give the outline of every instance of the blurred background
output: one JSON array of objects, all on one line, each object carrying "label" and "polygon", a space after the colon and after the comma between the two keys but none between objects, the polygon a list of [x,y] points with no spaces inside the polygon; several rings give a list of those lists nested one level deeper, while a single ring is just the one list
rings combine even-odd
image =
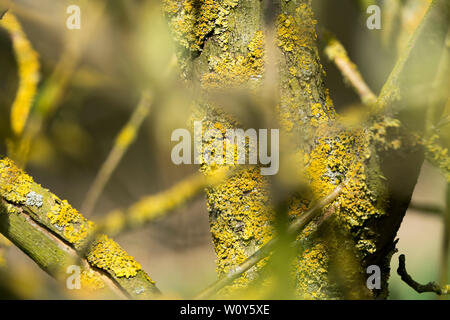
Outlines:
[{"label": "blurred background", "polygon": [[[149,117],[145,121],[136,140],[130,147],[102,193],[93,213],[86,217],[95,221],[114,209],[127,207],[143,197],[166,189],[198,169],[194,166],[175,166],[170,159],[172,130],[186,127],[190,112],[188,94],[176,77],[177,69],[172,66],[174,50],[162,13],[160,0],[93,1],[15,0],[14,11],[33,47],[39,55],[41,80],[38,87],[57,88],[61,94],[44,109],[50,110],[42,119],[42,128],[36,136],[30,150],[27,171],[41,184],[80,210],[90,186],[112,147],[117,135],[138,104],[142,89],[151,89],[154,98]],[[172,297],[189,297],[216,280],[214,256],[205,199],[200,197],[172,214],[144,228],[119,235],[115,239],[137,260],[156,282],[162,291]],[[414,30],[429,4],[427,0],[388,1],[323,0],[313,1],[318,21],[319,36],[326,29],[332,31],[345,47],[371,89],[378,94],[393,66],[398,53]],[[398,252],[406,254],[408,271],[421,283],[439,279],[439,257],[443,227],[441,215],[409,209],[399,232]],[[18,297],[32,299],[65,298],[57,283],[12,245],[5,250],[9,282],[13,283]],[[0,155],[7,155],[7,144],[3,142],[13,136],[10,126],[10,111],[18,86],[18,68],[10,36],[0,27]],[[446,181],[437,170],[425,162],[413,198],[414,203],[445,207]],[[331,96],[338,110],[360,105],[360,99],[344,81],[338,69],[324,57],[321,43],[321,52]],[[435,294],[418,294],[401,281],[396,273],[399,258],[397,253],[393,258],[390,285],[390,299],[436,299]],[[380,4],[383,14],[381,30],[369,30],[366,26],[367,14],[364,9],[371,3]],[[66,29],[67,8],[71,3],[81,6],[81,30]]]}]

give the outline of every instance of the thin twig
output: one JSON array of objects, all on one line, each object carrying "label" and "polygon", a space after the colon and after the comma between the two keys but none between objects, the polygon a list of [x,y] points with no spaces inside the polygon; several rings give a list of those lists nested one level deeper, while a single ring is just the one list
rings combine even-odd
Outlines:
[{"label": "thin twig", "polygon": [[213,187],[221,183],[240,170],[236,168],[225,167],[216,171],[213,175],[206,176],[200,173],[195,174],[185,180],[178,183],[169,189],[157,194],[145,197],[128,208],[124,210],[114,210],[107,214],[105,218],[98,222],[94,232],[89,235],[80,251],[85,255],[92,244],[100,234],[106,234],[112,236],[144,226],[167,215],[188,202],[203,192],[206,187]]},{"label": "thin twig", "polygon": [[103,164],[88,192],[85,200],[82,206],[82,212],[89,216],[92,212],[105,186],[129,147],[133,143],[140,128],[144,120],[149,113],[152,102],[152,98],[149,92],[144,92],[141,97],[140,101],[127,124],[122,129],[116,138],[115,143],[106,160]]},{"label": "thin twig", "polygon": [[11,122],[11,129],[16,137],[20,137],[26,124],[37,89],[37,87],[40,77],[39,71],[40,67],[38,56],[31,43],[24,32],[20,22],[12,12],[8,12],[0,22],[0,26],[6,29],[10,35],[12,42],[18,67],[19,83],[15,99],[12,105],[10,118]]},{"label": "thin twig", "polygon": [[[31,177],[21,170],[8,158],[0,160],[0,232],[13,243],[23,251],[45,271],[56,278],[65,281],[66,277],[66,268],[71,265],[77,264],[85,269],[89,274],[93,272],[97,280],[89,283],[103,282],[106,286],[117,289],[128,297],[139,299],[149,299],[160,293],[154,283],[135,260],[130,256],[116,243],[105,235],[98,236],[86,252],[80,252],[84,244],[95,229],[95,225],[84,217],[66,201],[60,199],[51,192],[33,181]],[[102,288],[95,284],[95,288]]]},{"label": "thin twig", "polygon": [[110,212],[98,223],[101,231],[109,235],[116,235],[123,232],[144,226],[164,216],[185,204],[203,192],[205,188],[215,186],[223,181],[237,171],[229,168],[223,168],[211,175],[206,176],[202,173],[196,173],[176,184],[167,190],[153,195],[147,196],[138,201],[128,208],[123,210],[115,210]]},{"label": "thin twig", "polygon": [[433,292],[439,295],[445,295],[450,293],[450,285],[446,285],[442,287],[435,282],[430,282],[424,285],[421,284],[412,279],[412,277],[407,273],[405,263],[405,255],[401,254],[399,257],[399,265],[397,271],[398,275],[400,275],[401,279],[412,288],[419,293],[429,292]]},{"label": "thin twig", "polygon": [[10,5],[9,1],[3,0],[1,0],[0,3],[0,21],[6,13],[6,11],[7,13],[10,7]]},{"label": "thin twig", "polygon": [[376,96],[369,87],[364,80],[359,71],[356,65],[352,62],[348,56],[347,52],[341,43],[333,36],[332,37],[328,32],[327,37],[327,45],[325,48],[325,53],[330,60],[334,62],[342,74],[345,80],[352,86],[356,93],[360,96],[361,100],[365,104],[370,105],[376,103]]},{"label": "thin twig", "polygon": [[[276,237],[268,242],[241,264],[233,270],[211,285],[194,298],[197,299],[204,299],[212,296],[220,290],[230,284],[236,279],[271,253],[277,245],[280,239]],[[287,229],[287,236],[293,236],[299,234],[304,227],[317,216],[321,213],[323,208],[335,200],[341,193],[346,183],[346,181],[337,187],[329,194],[320,200],[310,209],[294,220]]]},{"label": "thin twig", "polygon": [[[448,0],[432,0],[425,15],[409,40],[408,44],[401,53],[385,84],[384,84],[378,97],[376,105],[373,111],[374,114],[388,113],[393,114],[398,112],[407,106],[411,108],[414,101],[419,97],[415,91],[418,86],[427,86],[434,80],[434,76],[438,70],[438,66],[433,66],[433,69],[420,79],[420,83],[415,80],[414,75],[417,71],[419,66],[423,65],[423,55],[419,52],[428,52],[427,61],[430,62],[439,58],[442,49],[442,45],[445,44],[445,37],[449,24],[446,14],[448,4]],[[433,42],[429,41],[431,36]]]}]

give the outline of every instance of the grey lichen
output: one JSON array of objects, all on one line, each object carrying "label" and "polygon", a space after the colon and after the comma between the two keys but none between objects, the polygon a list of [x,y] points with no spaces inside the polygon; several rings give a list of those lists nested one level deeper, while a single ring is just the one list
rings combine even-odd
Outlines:
[{"label": "grey lichen", "polygon": [[39,208],[42,207],[43,203],[43,196],[33,191],[32,191],[28,193],[26,197],[25,205],[33,207],[32,206]]}]

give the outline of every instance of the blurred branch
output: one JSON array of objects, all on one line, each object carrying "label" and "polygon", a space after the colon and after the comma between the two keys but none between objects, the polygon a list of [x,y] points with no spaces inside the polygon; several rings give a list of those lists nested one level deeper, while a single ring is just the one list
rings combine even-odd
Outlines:
[{"label": "blurred branch", "polygon": [[13,132],[16,137],[20,137],[27,121],[36,92],[40,76],[39,72],[40,66],[37,52],[33,49],[32,45],[25,34],[19,21],[13,13],[7,12],[0,22],[0,26],[6,29],[10,35],[12,42],[15,56],[17,61],[18,69],[19,84],[16,96],[11,109],[11,127]]},{"label": "blurred branch", "polygon": [[352,62],[348,56],[347,52],[343,46],[335,37],[330,34],[327,34],[327,44],[325,48],[325,53],[329,60],[333,61],[342,74],[345,80],[352,86],[356,93],[360,96],[361,100],[364,104],[369,105],[376,103],[376,96],[368,86],[362,77],[356,65]]},{"label": "blurred branch", "polygon": [[81,255],[80,251],[89,235],[95,231],[95,225],[86,219],[66,201],[59,198],[33,181],[31,177],[15,166],[11,160],[4,158],[0,163],[0,232],[23,251],[44,270],[51,275],[60,280],[64,280],[67,266],[73,265],[81,259],[86,282],[95,289],[106,287],[117,292],[121,292],[130,298],[151,298],[159,292],[154,283],[142,269],[140,265],[116,243],[104,235],[98,236],[86,252]]},{"label": "blurred branch", "polygon": [[[74,73],[84,49],[91,35],[95,24],[103,12],[107,2],[105,1],[91,2],[89,4],[89,9],[84,10],[84,12],[89,12],[91,17],[83,28],[83,32],[78,32],[72,37],[65,37],[71,40],[66,43],[65,48],[49,78],[45,80],[40,90],[34,107],[34,111],[31,116],[28,122],[24,133],[15,150],[15,161],[24,168],[27,161],[30,148],[35,138],[40,132],[44,124],[51,115],[55,112],[59,105]],[[88,1],[84,0],[81,5],[88,5]]]},{"label": "blurred branch", "polygon": [[7,249],[11,244],[9,240],[4,237],[4,236],[0,234],[0,269],[4,268],[6,265],[6,256],[5,256]]},{"label": "blurred branch", "polygon": [[[217,281],[211,285],[194,298],[197,299],[205,299],[214,295],[221,289],[230,284],[255,265],[270,254],[276,247],[279,241],[279,237],[274,237],[241,264]],[[341,193],[348,180],[347,180],[334,189],[330,194],[321,199],[310,209],[295,219],[289,226],[286,232],[288,236],[296,236],[302,231],[304,227],[322,212],[323,208],[333,202]]]},{"label": "blurred branch", "polygon": [[95,179],[88,192],[85,200],[82,206],[82,212],[89,216],[93,210],[105,186],[130,146],[135,140],[138,132],[143,122],[149,113],[152,103],[152,95],[148,92],[144,92],[142,95],[139,103],[129,120],[117,136],[113,147],[107,158],[100,169]]},{"label": "blurred branch", "polygon": [[[386,112],[395,113],[406,106],[422,103],[423,95],[419,95],[414,91],[421,87],[432,84],[439,66],[440,57],[447,33],[449,25],[449,4],[447,0],[433,0],[419,26],[414,33],[409,41],[408,45],[399,57],[394,68],[383,87],[377,101],[375,112]],[[427,72],[423,73],[424,59],[425,52],[427,55]],[[419,79],[416,74],[423,74]]]},{"label": "blurred branch", "polygon": [[450,124],[450,116],[446,116],[446,117],[439,121],[439,122],[435,127],[436,130],[439,130],[446,126]]},{"label": "blurred branch", "polygon": [[426,213],[435,214],[439,214],[439,215],[443,214],[444,210],[444,208],[440,207],[441,206],[431,204],[419,203],[411,202],[409,206],[409,209]]},{"label": "blurred branch", "polygon": [[439,295],[445,295],[450,293],[450,285],[445,285],[442,287],[435,282],[430,282],[424,285],[421,284],[412,279],[412,277],[407,273],[405,263],[405,255],[401,254],[399,257],[399,264],[397,272],[401,277],[402,280],[412,288],[419,293],[429,292],[433,292]]},{"label": "blurred branch", "polygon": [[366,11],[368,7],[372,5],[376,5],[377,3],[377,1],[375,0],[355,0],[363,13],[366,14]]},{"label": "blurred branch", "polygon": [[200,173],[195,174],[184,180],[178,183],[166,191],[153,195],[145,197],[127,209],[123,210],[115,210],[106,215],[106,217],[99,222],[99,229],[109,235],[114,235],[125,231],[143,226],[164,216],[183,205],[195,197],[203,192],[206,187],[214,186],[222,182],[235,171],[227,168],[223,168],[211,175],[206,176]]}]

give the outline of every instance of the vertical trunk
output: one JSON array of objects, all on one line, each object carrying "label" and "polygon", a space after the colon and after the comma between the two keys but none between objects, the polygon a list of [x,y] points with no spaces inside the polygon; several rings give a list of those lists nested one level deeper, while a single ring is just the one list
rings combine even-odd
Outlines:
[{"label": "vertical trunk", "polygon": [[[277,34],[279,90],[278,118],[284,138],[282,147],[298,155],[297,160],[305,172],[309,190],[299,193],[289,202],[290,217],[301,215],[313,199],[325,196],[344,180],[348,181],[341,196],[327,209],[333,211],[332,217],[323,223],[314,220],[298,237],[301,247],[293,267],[297,293],[300,297],[324,299],[386,297],[390,258],[395,249],[394,239],[412,194],[422,160],[422,152],[403,130],[396,119],[378,116],[370,125],[343,127],[324,84],[324,72],[320,63],[316,42],[315,22],[310,0],[276,1],[278,12],[277,17]],[[239,0],[165,0],[165,11],[179,47],[178,54],[184,77],[194,86],[200,86],[203,91],[243,87],[256,91],[264,79],[265,67],[263,5],[261,1]],[[236,267],[271,238],[274,232],[274,214],[270,206],[268,180],[255,169],[250,169],[234,176],[221,185],[206,192],[219,277]],[[203,121],[204,129],[218,128],[223,134],[227,128],[239,127],[239,123],[210,101],[199,101],[199,110],[194,118]],[[382,278],[381,289],[369,290],[366,286],[366,268],[374,263],[380,267]],[[242,287],[257,276],[264,262],[251,269],[235,282],[232,287]],[[208,174],[215,170],[218,164],[202,163],[201,170]],[[215,142],[213,137],[202,142],[209,147]]]}]

